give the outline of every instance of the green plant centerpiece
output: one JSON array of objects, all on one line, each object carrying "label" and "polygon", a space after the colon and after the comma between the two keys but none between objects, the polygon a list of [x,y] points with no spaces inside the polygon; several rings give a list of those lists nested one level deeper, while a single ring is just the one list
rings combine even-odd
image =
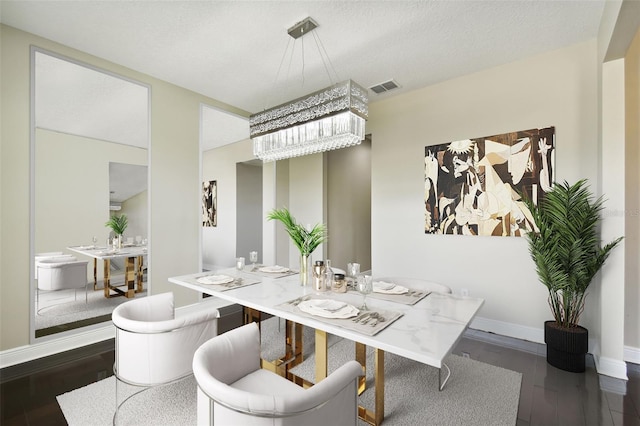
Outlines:
[{"label": "green plant centerpiece", "polygon": [[527,234],[530,254],[535,264],[537,274],[541,283],[548,288],[548,302],[555,320],[545,322],[545,342],[547,346],[547,361],[552,365],[567,371],[581,372],[585,371],[585,358],[588,342],[588,330],[578,325],[585,305],[586,291],[592,280],[603,265],[611,252],[622,241],[620,237],[601,247],[598,227],[604,200],[601,196],[595,200],[589,189],[587,181],[583,179],[572,185],[566,182],[554,184],[550,192],[545,193],[543,198],[537,206],[528,197],[522,197],[532,214],[536,229]]},{"label": "green plant centerpiece", "polygon": [[111,228],[117,239],[117,247],[121,249],[122,243],[122,237],[128,225],[128,220],[126,214],[118,215],[113,214],[110,218],[105,224],[105,226]]},{"label": "green plant centerpiece", "polygon": [[280,221],[284,226],[286,231],[294,244],[298,249],[300,253],[300,269],[301,285],[308,285],[310,267],[310,257],[314,250],[327,239],[327,231],[326,226],[322,223],[318,223],[310,229],[306,229],[303,225],[297,223],[295,218],[291,214],[288,209],[284,207],[280,209],[274,209],[268,213],[267,219]]}]

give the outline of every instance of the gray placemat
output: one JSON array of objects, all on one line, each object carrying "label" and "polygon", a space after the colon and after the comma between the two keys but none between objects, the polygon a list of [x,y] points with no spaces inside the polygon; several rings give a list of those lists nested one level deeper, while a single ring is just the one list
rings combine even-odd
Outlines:
[{"label": "gray placemat", "polygon": [[302,301],[314,299],[318,299],[339,300],[329,295],[309,295],[302,298],[294,299],[278,305],[278,308],[320,321],[370,336],[377,334],[403,315],[402,313],[393,311],[378,309],[374,310],[360,311],[356,317],[343,319],[339,318],[327,318],[310,314],[299,309],[297,305]]},{"label": "gray placemat", "polygon": [[299,271],[291,270],[284,272],[263,272],[258,269],[266,265],[257,265],[254,267],[251,265],[246,265],[242,272],[261,276],[259,277],[271,278],[275,279],[279,278],[293,275],[298,274]]},{"label": "gray placemat", "polygon": [[[419,301],[423,299],[431,293],[417,290],[409,289],[408,293],[402,294],[392,294],[373,292],[367,295],[368,298],[372,298],[394,302],[403,304],[408,305],[414,305]],[[347,292],[355,294],[361,294],[357,291],[351,289]]]},{"label": "gray placemat", "polygon": [[207,284],[197,281],[197,279],[205,276],[212,275],[219,275],[217,274],[204,274],[197,277],[193,279],[198,285],[203,286],[210,288],[215,291],[219,291],[221,292],[229,290],[243,287],[256,284],[260,282],[259,280],[250,278],[234,277],[234,281],[224,284]]}]

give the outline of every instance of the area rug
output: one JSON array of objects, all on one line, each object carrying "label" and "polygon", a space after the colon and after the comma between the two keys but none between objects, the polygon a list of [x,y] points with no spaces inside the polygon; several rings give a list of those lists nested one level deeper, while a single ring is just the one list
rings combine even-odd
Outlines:
[{"label": "area rug", "polygon": [[[87,294],[87,302],[85,303],[84,289],[77,292],[77,300],[64,301],[55,303],[52,302],[49,306],[43,306],[39,309],[35,319],[35,329],[39,330],[63,324],[71,323],[89,318],[98,317],[109,314],[120,304],[130,300],[124,297],[105,298],[104,293],[102,289],[95,291],[91,287]],[[136,298],[147,296],[147,290],[140,293],[136,293]]]},{"label": "area rug", "polygon": [[[469,359],[452,355],[445,359],[452,371],[452,376],[443,391],[438,391],[438,370],[434,368],[386,352],[385,357],[385,416],[384,425],[515,425],[516,422],[522,374]],[[134,396],[122,408],[118,417],[118,425],[144,425],[183,426],[196,424],[196,383],[193,376],[176,383],[151,389]],[[111,425],[115,406],[115,379],[111,377],[57,397],[60,406],[69,425],[96,426]],[[353,358],[354,348],[352,342],[333,337],[329,341],[329,370],[333,371],[346,361]],[[263,353],[276,353],[281,344],[279,338],[284,332],[284,326],[275,318],[264,322],[262,327]],[[294,370],[296,374],[313,382],[313,332],[305,329],[305,339],[307,359]],[[368,389],[360,398],[360,403],[367,408],[373,407],[373,378],[371,374],[373,363],[373,352],[368,351]],[[118,383],[118,397],[120,401],[137,388]]]}]

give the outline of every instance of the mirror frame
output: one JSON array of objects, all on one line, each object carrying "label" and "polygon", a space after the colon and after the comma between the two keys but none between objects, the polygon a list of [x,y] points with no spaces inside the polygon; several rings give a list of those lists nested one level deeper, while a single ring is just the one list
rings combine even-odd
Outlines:
[{"label": "mirror frame", "polygon": [[[36,284],[33,264],[35,253],[35,194],[36,184],[35,180],[36,124],[35,102],[36,94],[36,79],[35,58],[37,53],[43,54],[131,83],[141,86],[147,89],[147,179],[147,200],[149,208],[147,210],[147,233],[148,247],[150,244],[151,214],[150,210],[151,202],[151,145],[152,89],[151,85],[116,73],[99,67],[31,44],[30,49],[30,112],[29,133],[30,153],[29,214],[29,339],[30,344],[52,340],[80,334],[90,330],[95,330],[103,328],[111,328],[111,320],[91,325],[36,338],[35,311]],[[147,295],[151,294],[151,270],[147,270]],[[147,260],[151,254],[148,249]]]}]

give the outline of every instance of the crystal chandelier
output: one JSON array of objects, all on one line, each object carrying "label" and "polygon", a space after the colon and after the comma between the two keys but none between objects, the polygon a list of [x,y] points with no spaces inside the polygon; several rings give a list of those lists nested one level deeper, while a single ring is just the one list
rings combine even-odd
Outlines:
[{"label": "crystal chandelier", "polygon": [[[250,136],[253,141],[253,149],[254,155],[265,162],[317,153],[359,144],[364,139],[365,121],[368,115],[368,91],[349,79],[310,94],[250,116]],[[317,25],[310,17],[287,30],[292,37],[298,38],[314,29]]]}]

